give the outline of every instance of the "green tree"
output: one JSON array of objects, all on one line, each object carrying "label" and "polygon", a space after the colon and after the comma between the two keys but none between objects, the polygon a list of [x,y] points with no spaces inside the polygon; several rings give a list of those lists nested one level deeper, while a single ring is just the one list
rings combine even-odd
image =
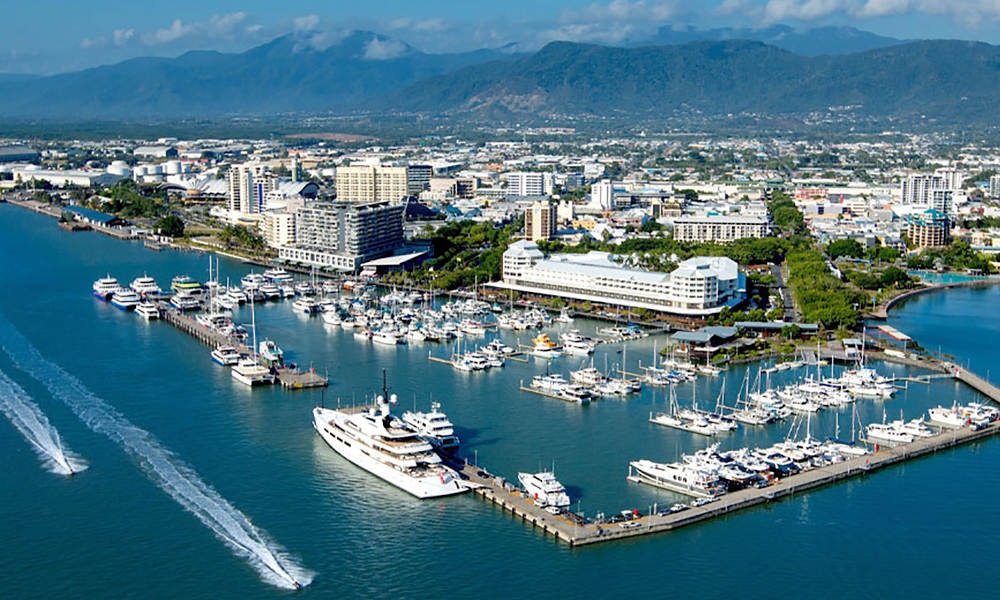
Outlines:
[{"label": "green tree", "polygon": [[184,223],[181,218],[175,215],[169,215],[159,219],[156,223],[155,228],[160,234],[175,238],[183,236],[185,227]]}]

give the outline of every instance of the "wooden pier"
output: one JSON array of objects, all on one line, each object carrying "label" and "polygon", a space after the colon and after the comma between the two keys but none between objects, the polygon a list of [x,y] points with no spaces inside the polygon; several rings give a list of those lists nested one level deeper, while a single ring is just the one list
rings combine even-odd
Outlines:
[{"label": "wooden pier", "polygon": [[[221,346],[232,346],[240,353],[246,355],[253,354],[252,349],[233,338],[222,334],[199,323],[194,319],[164,302],[160,302],[159,307],[162,319],[201,342],[214,348]],[[313,370],[306,371],[282,366],[274,369],[278,383],[285,389],[295,390],[325,387],[330,383],[327,378],[319,375]]]}]

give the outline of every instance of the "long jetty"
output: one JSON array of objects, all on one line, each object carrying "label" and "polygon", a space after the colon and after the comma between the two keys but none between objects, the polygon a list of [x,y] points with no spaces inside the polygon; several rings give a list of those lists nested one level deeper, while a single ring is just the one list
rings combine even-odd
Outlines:
[{"label": "long jetty", "polygon": [[709,503],[677,512],[653,513],[619,523],[603,523],[588,521],[573,513],[553,514],[536,505],[518,489],[504,480],[468,463],[450,463],[470,485],[472,492],[571,546],[582,546],[677,530],[712,518],[772,502],[832,483],[865,475],[881,468],[996,435],[1000,430],[1000,421],[978,430],[968,428],[944,430],[932,437],[918,439],[914,442],[880,450],[876,453],[857,457],[783,478],[764,488],[748,488],[723,495]]},{"label": "long jetty", "polygon": [[[206,327],[182,312],[171,307],[166,302],[161,302],[159,306],[162,319],[201,342],[214,348],[221,346],[233,346],[239,352],[246,355],[253,354],[252,349],[234,339],[219,332]],[[314,388],[327,386],[329,382],[327,378],[317,374],[314,370],[304,371],[276,365],[275,370],[277,381],[283,388],[293,390]]]}]

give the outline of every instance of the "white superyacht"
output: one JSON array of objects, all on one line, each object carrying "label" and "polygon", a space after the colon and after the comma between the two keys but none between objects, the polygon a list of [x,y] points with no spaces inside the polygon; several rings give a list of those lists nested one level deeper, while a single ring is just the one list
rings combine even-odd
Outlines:
[{"label": "white superyacht", "polygon": [[345,459],[420,499],[451,495],[465,492],[468,488],[453,470],[443,465],[440,457],[435,453],[431,444],[420,437],[416,430],[390,413],[390,404],[395,403],[395,395],[387,397],[383,387],[383,395],[376,397],[376,405],[353,414],[339,410],[316,407],[313,412],[314,427],[326,443]]}]

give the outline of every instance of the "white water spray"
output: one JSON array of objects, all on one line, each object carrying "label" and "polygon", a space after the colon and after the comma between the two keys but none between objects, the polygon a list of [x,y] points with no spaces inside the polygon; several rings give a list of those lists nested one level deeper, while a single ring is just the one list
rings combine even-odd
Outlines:
[{"label": "white water spray", "polygon": [[4,318],[0,316],[0,344],[16,365],[44,384],[54,396],[66,403],[89,428],[112,439],[137,461],[150,479],[209,528],[238,555],[248,560],[267,583],[289,589],[298,589],[309,584],[313,575],[297,564],[284,549],[251,523],[249,519],[200,478],[196,472],[165,447],[149,432],[132,424],[120,412],[86,388],[78,379],[44,357]]},{"label": "white water spray", "polygon": [[0,410],[28,442],[50,472],[70,476],[85,470],[88,466],[87,462],[64,447],[58,433],[41,410],[30,398],[26,391],[4,373],[0,371]]}]

